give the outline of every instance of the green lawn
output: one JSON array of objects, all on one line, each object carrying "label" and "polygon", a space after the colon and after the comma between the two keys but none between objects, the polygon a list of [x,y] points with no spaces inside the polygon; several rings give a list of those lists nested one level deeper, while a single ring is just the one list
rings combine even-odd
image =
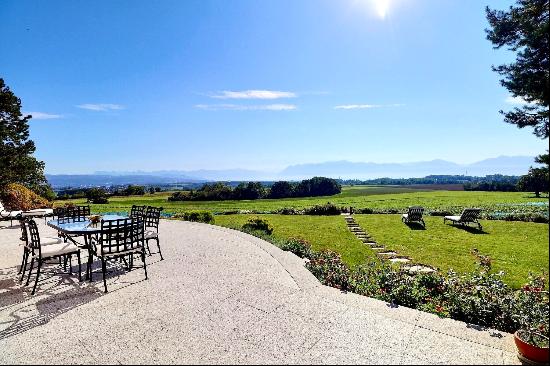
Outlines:
[{"label": "green lawn", "polygon": [[[359,208],[384,209],[396,209],[403,212],[410,205],[423,205],[427,210],[436,209],[450,209],[455,212],[459,211],[464,207],[481,207],[487,212],[503,212],[514,211],[529,212],[533,211],[542,212],[548,212],[548,198],[533,198],[531,194],[518,192],[485,192],[451,191],[438,190],[430,191],[404,187],[386,186],[355,186],[344,187],[342,193],[334,196],[324,197],[232,201],[170,202],[167,199],[170,193],[164,192],[151,195],[109,198],[109,204],[92,206],[94,212],[127,211],[134,204],[144,204],[164,207],[166,212],[179,212],[193,210],[206,210],[216,213],[244,210],[267,212],[272,212],[285,207],[303,208],[325,203],[329,201],[338,205]],[[85,203],[84,199],[70,201],[76,203]],[[56,205],[61,205],[69,201],[56,201]]]},{"label": "green lawn", "polygon": [[505,271],[505,281],[515,287],[519,287],[526,282],[530,271],[538,273],[545,269],[548,271],[549,261],[549,224],[482,220],[483,232],[469,231],[443,223],[443,217],[424,217],[427,225],[427,230],[413,230],[401,222],[400,215],[355,215],[356,221],[379,242],[401,254],[409,256],[415,261],[438,267],[445,271],[453,269],[459,272],[466,272],[475,268],[474,259],[470,253],[473,248],[477,248],[480,253],[488,255],[493,259],[493,270],[498,271]]},{"label": "green lawn", "polygon": [[216,224],[222,226],[239,229],[250,217],[260,217],[266,219],[274,228],[274,236],[280,238],[300,237],[307,240],[311,243],[313,250],[330,249],[340,253],[344,262],[351,266],[353,266],[364,263],[367,258],[374,257],[374,252],[357,239],[348,229],[342,216],[300,216],[278,215],[221,215],[215,217]]}]

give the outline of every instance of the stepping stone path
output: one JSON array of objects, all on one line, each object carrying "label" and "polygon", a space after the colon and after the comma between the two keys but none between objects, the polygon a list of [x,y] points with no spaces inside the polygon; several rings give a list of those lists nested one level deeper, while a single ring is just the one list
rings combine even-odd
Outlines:
[{"label": "stepping stone path", "polygon": [[432,273],[436,271],[436,270],[430,267],[422,265],[415,265],[411,266],[404,266],[403,268],[406,270],[411,273]]},{"label": "stepping stone path", "polygon": [[399,256],[397,252],[387,250],[384,245],[378,243],[364,230],[360,226],[350,214],[343,214],[347,225],[350,231],[360,240],[366,245],[376,252],[377,256],[383,260],[387,260],[393,263],[403,264],[402,268],[412,274],[421,273],[430,273],[435,272],[435,269],[428,266],[417,264],[411,264],[411,259],[404,256]]},{"label": "stepping stone path", "polygon": [[390,251],[386,250],[385,246],[376,242],[365,230],[364,231],[351,215],[345,214],[344,217],[347,225],[350,231],[360,240],[366,245],[368,245],[371,249],[375,251],[380,258],[396,263],[409,263],[410,259],[402,256],[398,256],[398,252]]}]

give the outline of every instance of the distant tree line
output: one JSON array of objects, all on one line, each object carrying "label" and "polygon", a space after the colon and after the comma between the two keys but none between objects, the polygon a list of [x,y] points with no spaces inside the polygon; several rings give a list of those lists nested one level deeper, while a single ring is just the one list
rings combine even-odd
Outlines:
[{"label": "distant tree line", "polygon": [[380,178],[368,180],[344,180],[340,182],[349,185],[439,185],[462,184],[465,191],[496,191],[511,192],[523,190],[518,185],[521,176],[512,176],[496,174],[494,175],[488,175],[484,177],[459,175],[431,175],[421,178]]},{"label": "distant tree line", "polygon": [[59,191],[57,195],[57,199],[65,200],[66,199],[79,199],[86,198],[91,203],[108,203],[108,197],[116,196],[120,196],[143,195],[147,192],[151,194],[162,191],[160,187],[147,187],[136,185],[130,185],[122,187],[106,188],[102,187],[84,188],[70,188]]},{"label": "distant tree line", "polygon": [[463,184],[480,185],[484,183],[498,183],[509,184],[515,186],[521,177],[517,176],[510,176],[497,174],[495,175],[488,175],[484,177],[459,175],[430,175],[420,178],[379,178],[367,180],[359,180],[355,179],[345,180],[341,180],[341,184],[352,185],[397,185],[442,184]]},{"label": "distant tree line", "polygon": [[219,182],[211,184],[204,184],[200,189],[187,191],[175,192],[167,199],[170,201],[195,201],[226,200],[253,200],[265,198],[271,198],[276,199],[281,198],[304,197],[329,196],[337,194],[341,192],[341,186],[335,179],[320,177],[316,177],[298,182],[280,181],[272,184],[271,187],[265,186],[259,182],[243,182],[234,187],[229,186],[225,183]]}]

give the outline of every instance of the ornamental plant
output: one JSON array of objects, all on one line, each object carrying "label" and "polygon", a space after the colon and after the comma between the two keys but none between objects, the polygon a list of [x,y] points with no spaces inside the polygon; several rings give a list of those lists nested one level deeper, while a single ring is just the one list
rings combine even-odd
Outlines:
[{"label": "ornamental plant", "polygon": [[257,218],[252,218],[248,220],[248,222],[243,225],[242,229],[246,231],[258,231],[263,232],[268,235],[271,235],[273,232],[273,228],[269,223],[267,220],[256,217]]}]

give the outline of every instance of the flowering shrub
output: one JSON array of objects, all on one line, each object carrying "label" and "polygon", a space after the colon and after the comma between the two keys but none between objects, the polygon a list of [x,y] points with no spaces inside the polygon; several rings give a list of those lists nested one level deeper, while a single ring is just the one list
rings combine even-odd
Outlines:
[{"label": "flowering shrub", "polygon": [[285,251],[289,251],[301,258],[311,258],[312,252],[311,245],[307,240],[300,238],[291,238],[283,243],[280,248]]},{"label": "flowering shrub", "polygon": [[251,218],[242,227],[243,230],[248,231],[257,231],[264,232],[268,235],[271,235],[273,232],[273,228],[269,223],[267,220],[258,218]]},{"label": "flowering shrub", "polygon": [[29,189],[20,184],[12,183],[7,185],[1,193],[1,200],[7,210],[20,210],[25,211],[33,209],[51,207],[51,203]]},{"label": "flowering shrub", "polygon": [[548,318],[549,320],[548,294],[545,276],[535,276],[531,275],[529,283],[524,286],[516,295],[513,312],[514,319],[520,326],[520,330],[518,334],[523,341],[541,348],[549,347],[549,340],[548,336],[549,328]]},{"label": "flowering shrub", "polygon": [[340,289],[347,292],[350,288],[350,268],[344,263],[343,263],[339,254],[333,251],[327,250],[322,250],[324,251],[312,253],[310,260],[306,265],[306,266],[322,284]]}]

